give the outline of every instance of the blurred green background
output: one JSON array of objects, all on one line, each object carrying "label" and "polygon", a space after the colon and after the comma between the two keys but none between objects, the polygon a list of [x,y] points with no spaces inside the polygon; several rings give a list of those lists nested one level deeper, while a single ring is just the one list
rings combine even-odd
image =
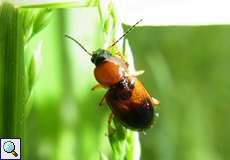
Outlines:
[{"label": "blurred green background", "polygon": [[[207,26],[205,27],[137,27],[127,36],[132,50],[137,70],[145,69],[145,74],[139,77],[152,95],[160,100],[159,116],[154,127],[146,131],[146,135],[140,132],[140,139],[142,146],[142,160],[230,160],[230,110],[229,106],[230,102],[230,27],[226,26]],[[36,84],[31,103],[31,110],[26,123],[26,138],[28,159],[39,160],[61,160],[65,159],[72,160],[99,160],[101,152],[111,158],[111,149],[106,135],[107,131],[107,119],[110,111],[105,104],[101,109],[98,105],[101,97],[106,91],[102,89],[93,92],[89,89],[96,83],[93,74],[94,65],[90,61],[90,57],[82,51],[80,47],[64,37],[66,33],[76,38],[90,51],[102,47],[103,34],[97,8],[77,8],[79,9],[56,10],[48,26],[31,40],[26,49],[26,54],[30,55],[42,40],[42,67],[40,76]]]}]

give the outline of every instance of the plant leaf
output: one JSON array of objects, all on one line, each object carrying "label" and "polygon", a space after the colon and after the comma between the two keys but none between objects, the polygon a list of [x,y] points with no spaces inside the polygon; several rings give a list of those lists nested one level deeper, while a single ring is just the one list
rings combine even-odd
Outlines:
[{"label": "plant leaf", "polygon": [[36,15],[36,17],[34,21],[33,28],[33,34],[36,34],[37,33],[45,27],[49,22],[50,18],[52,14],[51,9],[41,9]]},{"label": "plant leaf", "polygon": [[29,2],[25,0],[23,1],[17,0],[19,1],[15,1],[15,3],[16,7],[21,8],[68,8],[79,7],[96,6],[97,2],[97,0],[79,0],[71,1],[59,0],[55,0],[49,1],[45,0],[29,1]]},{"label": "plant leaf", "polygon": [[28,70],[29,86],[29,91],[31,92],[32,89],[34,85],[40,74],[42,64],[41,63],[41,53],[42,43],[40,43],[35,51],[35,52],[32,57]]},{"label": "plant leaf", "polygon": [[28,42],[34,35],[40,31],[49,23],[52,13],[51,9],[46,8],[44,9],[21,9],[20,14],[23,20],[23,24],[24,38],[25,42]]}]

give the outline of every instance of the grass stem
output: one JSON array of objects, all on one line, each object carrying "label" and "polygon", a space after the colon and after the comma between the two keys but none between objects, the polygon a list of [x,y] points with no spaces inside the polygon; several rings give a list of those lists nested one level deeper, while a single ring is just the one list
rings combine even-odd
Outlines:
[{"label": "grass stem", "polygon": [[21,20],[20,22],[20,17],[18,9],[14,8],[14,6],[8,3],[3,3],[0,7],[0,24],[1,28],[0,33],[0,77],[1,81],[0,88],[0,106],[1,110],[0,114],[1,120],[1,124],[0,137],[16,137],[23,138],[24,122],[24,117],[25,93],[25,78],[24,73],[25,75],[24,66],[24,52],[23,32],[20,26]]}]

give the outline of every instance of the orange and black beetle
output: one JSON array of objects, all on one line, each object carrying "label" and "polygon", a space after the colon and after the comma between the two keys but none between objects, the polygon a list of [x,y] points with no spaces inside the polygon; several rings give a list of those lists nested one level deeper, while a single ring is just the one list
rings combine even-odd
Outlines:
[{"label": "orange and black beetle", "polygon": [[[144,86],[136,77],[139,74],[132,75],[128,74],[128,65],[121,56],[113,56],[108,50],[100,49],[96,51],[92,54],[85,49],[78,41],[67,35],[65,35],[69,38],[73,40],[83,48],[88,54],[92,56],[91,60],[95,65],[94,74],[96,79],[99,84],[92,88],[93,90],[99,87],[109,88],[107,92],[100,103],[100,106],[105,99],[107,103],[111,108],[112,112],[119,121],[126,127],[130,129],[135,130],[141,131],[152,126],[154,120],[155,114],[155,105],[159,104],[159,101],[151,97],[147,91]],[[122,36],[122,37],[130,31],[131,29]],[[131,27],[132,29],[137,23]],[[117,42],[116,41],[112,46]]]}]

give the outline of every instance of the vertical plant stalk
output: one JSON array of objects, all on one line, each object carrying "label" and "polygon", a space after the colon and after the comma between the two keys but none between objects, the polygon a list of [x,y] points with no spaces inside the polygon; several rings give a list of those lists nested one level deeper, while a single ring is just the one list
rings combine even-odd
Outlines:
[{"label": "vertical plant stalk", "polygon": [[1,82],[0,87],[0,103],[1,113],[0,111],[1,122],[0,137],[5,137],[7,138],[12,137],[16,137],[23,138],[24,122],[24,113],[25,97],[26,99],[25,92],[25,84],[24,57],[24,51],[23,32],[21,27],[19,13],[18,9],[15,9],[12,5],[7,3],[3,3],[0,7],[0,24],[1,28],[0,33],[0,66],[1,70],[0,75]]},{"label": "vertical plant stalk", "polygon": [[[113,119],[113,126],[108,125],[108,131],[109,136],[108,136],[113,152],[113,159],[118,160],[124,160],[122,159],[131,160],[139,160],[140,158],[140,147],[139,136],[138,132],[132,131],[122,126],[115,116]],[[101,20],[103,24],[103,30],[105,34],[104,47],[108,47],[109,46],[119,38],[123,33],[123,31],[121,23],[119,23],[112,0],[108,0],[106,5],[102,4],[100,0],[98,2],[98,7]],[[117,45],[116,43],[116,47],[109,48],[112,53],[116,55],[118,49],[120,53],[124,53],[123,54],[127,59],[130,67],[129,70],[132,74],[135,71],[132,54],[127,40],[122,39]],[[122,44],[122,41],[124,45],[118,45],[121,44]]]}]

